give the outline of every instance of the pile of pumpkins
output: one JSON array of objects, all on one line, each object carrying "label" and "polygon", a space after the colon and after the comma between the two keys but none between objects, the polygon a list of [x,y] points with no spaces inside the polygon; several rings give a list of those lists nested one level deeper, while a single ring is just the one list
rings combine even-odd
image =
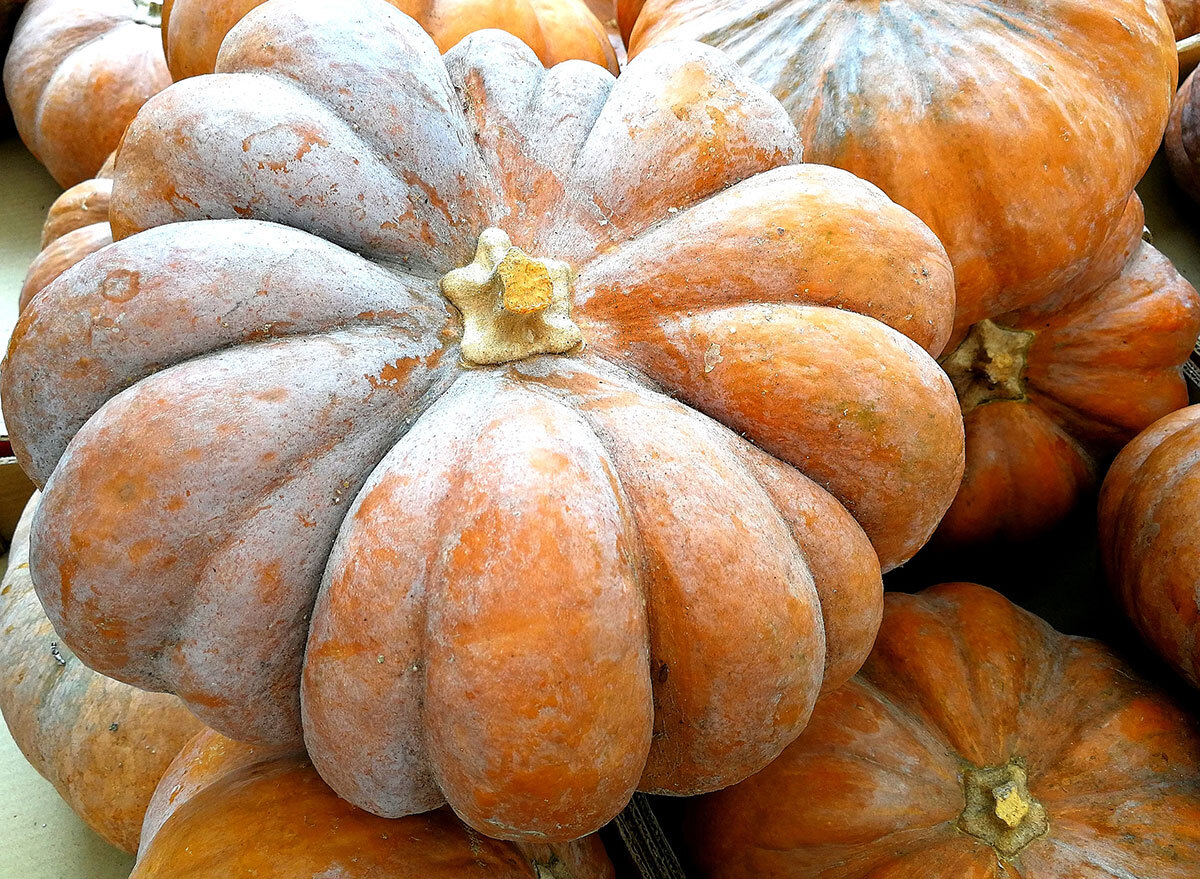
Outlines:
[{"label": "pile of pumpkins", "polygon": [[485,877],[600,879],[615,872],[596,834],[640,791],[683,798],[674,841],[691,876],[842,879],[1183,879],[1200,875],[1200,716],[1171,681],[1145,682],[1100,642],[1064,635],[990,589],[962,582],[885,595],[883,576],[916,555],[1021,547],[1099,498],[1100,543],[1110,584],[1141,636],[1190,684],[1200,686],[1200,413],[1181,372],[1200,334],[1200,295],[1149,242],[1136,186],[1163,140],[1180,187],[1200,198],[1200,91],[1178,86],[1177,40],[1200,30],[1200,4],[1183,0],[783,0],[29,0],[20,12],[3,74],[17,132],[66,191],[50,211],[0,376],[0,397],[14,452],[37,489],[15,538],[0,595],[0,708],[20,749],[99,834],[138,855],[137,879]]}]

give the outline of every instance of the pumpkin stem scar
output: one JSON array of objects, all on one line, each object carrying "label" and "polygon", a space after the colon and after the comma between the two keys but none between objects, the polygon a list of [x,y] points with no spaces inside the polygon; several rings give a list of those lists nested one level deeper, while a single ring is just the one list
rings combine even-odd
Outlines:
[{"label": "pumpkin stem scar", "polygon": [[473,262],[446,274],[441,281],[442,294],[461,312],[463,323],[462,357],[467,364],[480,365],[502,364],[541,354],[564,353],[580,345],[583,341],[581,332],[570,316],[571,267],[558,260],[531,257],[514,245],[502,229],[490,228],[480,235]]},{"label": "pumpkin stem scar", "polygon": [[1015,758],[1003,766],[981,768],[970,766],[964,769],[962,780],[966,804],[958,821],[959,829],[992,846],[1002,857],[1013,858],[1031,842],[1047,832],[1049,824],[1045,809],[1028,791],[1025,767]]},{"label": "pumpkin stem scar", "polygon": [[132,18],[135,23],[147,25],[154,27],[161,27],[162,11],[163,3],[156,0],[132,0],[135,10]]},{"label": "pumpkin stem scar", "polygon": [[966,337],[954,351],[942,358],[940,364],[953,383],[964,416],[980,405],[996,401],[1023,401],[1027,399],[1023,378],[1035,333],[1001,326],[989,319],[984,319],[971,327]]}]

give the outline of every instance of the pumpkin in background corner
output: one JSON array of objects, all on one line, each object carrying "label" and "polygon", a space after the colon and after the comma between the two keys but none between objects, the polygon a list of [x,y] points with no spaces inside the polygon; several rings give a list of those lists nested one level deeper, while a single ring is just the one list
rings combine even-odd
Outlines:
[{"label": "pumpkin in background corner", "polygon": [[962,471],[962,425],[952,386],[930,356],[950,333],[953,280],[944,250],[925,226],[874,187],[836,169],[799,163],[799,141],[781,106],[717,51],[692,43],[645,54],[618,78],[584,61],[544,69],[528,47],[498,31],[477,32],[443,56],[416,23],[380,1],[269,0],[229,32],[214,76],[184,79],[151,101],[130,127],[118,152],[110,216],[116,240],[43,289],[23,311],[2,373],[5,413],[19,460],[46,490],[37,521],[33,577],[54,621],[95,667],[136,684],[179,693],[210,726],[249,742],[306,744],[317,769],[340,795],[377,814],[401,816],[449,804],[472,826],[490,835],[547,840],[575,838],[609,821],[638,789],[686,794],[720,787],[759,769],[801,730],[819,692],[848,679],[870,648],[881,610],[881,574],[918,550],[950,502]]},{"label": "pumpkin in background corner", "polygon": [[24,512],[10,548],[8,569],[0,585],[0,709],[14,741],[34,768],[49,781],[79,817],[108,842],[128,852],[136,851],[144,814],[158,780],[178,751],[202,726],[174,696],[142,691],[103,676],[86,667],[56,635],[33,589],[28,566],[30,525],[38,499],[36,494]]},{"label": "pumpkin in background corner", "polygon": [[1066,636],[989,589],[971,584],[946,584],[916,594],[888,593],[878,642],[860,674],[819,703],[809,727],[774,763],[748,781],[690,803],[682,836],[704,879],[1129,879],[1194,879],[1200,857],[1200,726],[1161,692],[1137,677],[1098,641]]},{"label": "pumpkin in background corner", "polygon": [[22,12],[4,64],[4,88],[20,136],[28,148],[62,187],[69,187],[94,176],[114,149],[125,127],[145,101],[171,83],[159,39],[157,3],[146,0],[29,0]]}]

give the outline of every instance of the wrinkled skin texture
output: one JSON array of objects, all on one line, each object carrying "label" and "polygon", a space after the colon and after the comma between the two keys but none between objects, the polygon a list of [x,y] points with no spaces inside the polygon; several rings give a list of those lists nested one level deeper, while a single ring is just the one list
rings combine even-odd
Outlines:
[{"label": "wrinkled skin texture", "polygon": [[1164,140],[1165,148],[1172,173],[1179,186],[1195,201],[1200,202],[1200,91],[1195,90],[1196,75],[1194,71],[1180,88],[1173,108]]},{"label": "wrinkled skin texture", "polygon": [[[412,814],[449,803],[472,827],[501,838],[573,839],[609,821],[636,788],[682,795],[714,789],[756,772],[802,729],[818,693],[849,678],[868,652],[882,610],[880,573],[915,553],[950,503],[962,471],[962,426],[952,387],[927,352],[941,350],[952,323],[952,272],[942,247],[916,218],[846,171],[801,164],[795,130],[778,104],[715,50],[694,44],[647,54],[618,79],[583,61],[544,70],[528,48],[498,31],[474,34],[444,57],[414,22],[378,1],[332,10],[315,0],[275,0],[247,15],[223,43],[219,75],[181,81],[149,104],[128,131],[118,156],[110,217],[116,239],[36,295],[21,317],[3,372],[3,400],[16,454],[47,495],[35,527],[33,575],[53,619],[96,667],[141,686],[179,693],[209,725],[245,741],[306,744],[318,771],[342,797],[381,816]],[[461,364],[459,317],[438,291],[440,277],[470,262],[485,228],[500,227],[530,255],[567,262],[582,348],[478,369]]]},{"label": "wrinkled skin texture", "polygon": [[[470,33],[487,28],[502,28],[532,47],[543,64],[549,66],[571,59],[590,61],[617,73],[617,57],[605,28],[613,12],[602,18],[583,0],[387,0],[393,6],[417,20],[433,38],[441,52],[448,51]],[[247,13],[267,0],[166,0],[163,5],[162,39],[168,66],[175,80],[214,72],[222,39]]]},{"label": "wrinkled skin texture", "polygon": [[1065,303],[1051,301],[994,319],[997,325],[1034,334],[1021,380],[1023,395],[1019,400],[997,400],[966,410],[967,464],[962,487],[936,534],[940,546],[964,546],[991,540],[1023,541],[1049,529],[1071,512],[1083,498],[1094,496],[1098,475],[1116,452],[1148,424],[1189,402],[1182,370],[1200,332],[1200,296],[1164,256],[1140,237],[1143,213],[1135,195],[1122,230],[1075,286],[1084,290],[1118,266],[1117,272],[1078,298],[1066,290]]},{"label": "wrinkled skin texture", "polygon": [[[1200,860],[1200,843],[1194,830],[1200,817],[1200,734],[1194,721],[1153,687],[1137,678],[1099,642],[1065,636],[990,590],[971,584],[948,584],[913,595],[889,593],[879,640],[859,676],[820,702],[806,731],[767,769],[743,783],[697,801],[686,823],[686,843],[710,879],[1097,879],[1191,879]],[[1049,829],[1009,856],[956,826],[965,805],[965,769],[1006,765],[1012,758],[1023,760],[1029,794],[1045,809]]]},{"label": "wrinkled skin texture", "polygon": [[613,868],[595,836],[556,846],[517,845],[481,837],[460,823],[448,809],[400,819],[379,818],[338,799],[301,754],[237,743],[206,729],[185,746],[163,777],[147,812],[140,851],[130,879],[218,879],[247,876],[286,879],[549,879],[613,879]]},{"label": "wrinkled skin texture", "polygon": [[22,310],[34,295],[79,261],[112,242],[112,233],[108,218],[112,188],[112,156],[94,177],[67,189],[51,206],[43,225],[40,252],[30,265],[19,294],[18,307]]},{"label": "wrinkled skin texture", "polygon": [[19,134],[30,151],[64,188],[93,177],[117,144],[122,132],[144,102],[171,83],[161,46],[158,28],[136,20],[139,11],[132,0],[30,0],[21,15],[4,66],[4,88]]},{"label": "wrinkled skin texture", "polygon": [[1173,29],[1176,41],[1182,40],[1190,36],[1200,33],[1200,3],[1195,0],[1165,0],[1165,4]]},{"label": "wrinkled skin texture", "polygon": [[1140,434],[1116,458],[1101,491],[1099,521],[1102,553],[1107,575],[1132,622],[1147,641],[1192,684],[1200,687],[1200,555],[1197,551],[1195,528],[1200,519],[1200,471],[1196,470],[1200,452],[1200,406],[1191,406],[1161,418]]},{"label": "wrinkled skin texture", "polygon": [[1162,5],[1141,0],[992,0],[853,3],[806,0],[650,0],[623,10],[631,58],[660,41],[695,38],[723,49],[784,103],[800,131],[808,160],[836,165],[871,181],[927,222],[945,245],[956,269],[959,328],[1037,302],[1077,276],[1116,227],[1129,197],[1157,149],[1176,87],[1177,65],[1173,35]]},{"label": "wrinkled skin texture", "polygon": [[0,708],[11,735],[26,758],[89,826],[110,843],[129,852],[136,852],[143,817],[157,782],[176,753],[202,727],[177,698],[165,694],[145,692],[103,676],[86,667],[57,636],[38,599],[29,574],[29,528],[38,498],[35,494],[22,517],[11,545],[8,570],[0,584]]}]

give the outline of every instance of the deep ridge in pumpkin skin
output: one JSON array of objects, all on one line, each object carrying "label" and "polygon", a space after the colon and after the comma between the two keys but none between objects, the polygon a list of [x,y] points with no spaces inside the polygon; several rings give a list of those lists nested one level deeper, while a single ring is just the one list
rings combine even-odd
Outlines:
[{"label": "deep ridge in pumpkin skin", "polygon": [[[88,660],[142,686],[180,692],[207,722],[254,742],[307,743],[319,770],[350,801],[389,814],[449,804],[485,833],[542,841],[583,834],[616,812],[634,787],[683,794],[720,787],[759,769],[803,728],[818,694],[850,676],[868,651],[881,610],[880,572],[915,552],[950,499],[961,467],[961,423],[951,387],[925,349],[939,347],[950,324],[950,263],[916,218],[848,174],[800,164],[795,130],[778,104],[715,50],[690,45],[645,54],[618,80],[582,61],[543,70],[527,47],[495,32],[473,34],[442,59],[418,26],[379,1],[333,11],[314,0],[273,0],[245,17],[224,41],[217,74],[176,84],[140,113],[118,153],[111,216],[117,241],[51,283],[24,311],[0,380],[18,455],[47,487],[36,547],[35,578],[52,615],[88,649]],[[459,312],[439,292],[439,280],[471,262],[482,232],[500,228],[529,258],[562,261],[574,272],[570,312],[584,346],[486,368],[464,365]],[[645,297],[640,279],[657,271],[659,230],[678,223],[705,259],[731,260],[728,280],[701,262],[696,276],[721,296],[719,309],[692,308],[684,274]],[[765,267],[810,253],[821,269],[770,285],[714,246],[733,224]],[[807,244],[797,230],[826,211],[847,219],[820,223],[821,245]],[[522,492],[486,490],[517,461]],[[563,620],[579,641],[550,642],[544,617]],[[895,255],[895,303],[888,293],[878,247]],[[602,297],[583,279],[602,258],[609,281]],[[751,221],[756,200],[772,205],[758,237]],[[578,657],[599,642],[610,661],[597,667]],[[108,510],[139,528],[104,530]],[[779,191],[801,194],[791,213],[779,209]],[[675,347],[669,360],[651,350],[663,336]],[[615,255],[629,247],[622,293]],[[775,458],[749,441],[776,439]],[[383,485],[412,503],[386,503]],[[889,479],[863,478],[901,463]],[[861,253],[869,272],[846,269]]]},{"label": "deep ridge in pumpkin skin", "polygon": [[[1161,693],[1140,680],[1098,642],[1061,635],[990,590],[970,584],[944,584],[915,595],[889,593],[877,646],[857,677],[821,700],[808,728],[774,763],[746,782],[694,801],[685,819],[686,842],[704,876],[725,879],[807,876],[816,879],[865,879],[878,876],[992,879],[1143,876],[1184,879],[1192,874],[1200,849],[1189,825],[1200,812],[1200,727]],[[992,832],[1011,823],[1028,828],[1006,843],[995,839]],[[1030,817],[1044,808],[1045,823]]]}]

